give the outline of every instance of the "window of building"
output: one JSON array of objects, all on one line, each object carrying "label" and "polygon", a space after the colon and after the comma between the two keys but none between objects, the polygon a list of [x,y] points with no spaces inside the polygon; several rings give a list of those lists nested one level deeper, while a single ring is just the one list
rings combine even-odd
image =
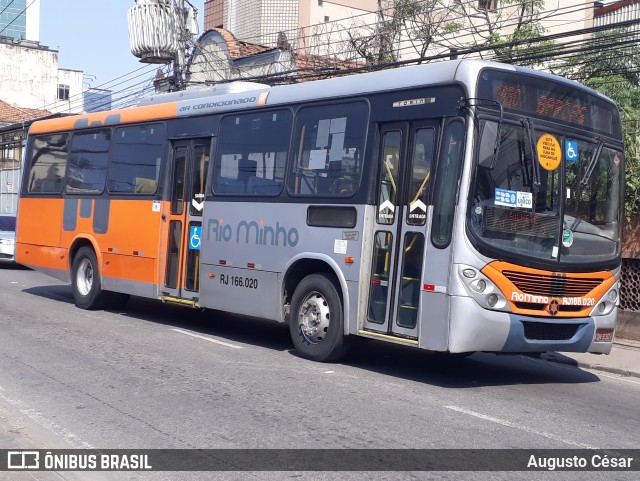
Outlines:
[{"label": "window of building", "polygon": [[142,125],[117,128],[112,139],[111,160],[108,171],[108,191],[114,193],[147,194],[156,193],[164,150],[165,128],[163,124]]},{"label": "window of building", "polygon": [[274,196],[280,194],[284,182],[285,168],[292,125],[292,114],[289,110],[276,111],[227,116],[221,122],[214,164],[213,191],[219,194],[259,195]]},{"label": "window of building", "polygon": [[98,131],[74,135],[71,141],[69,159],[66,189],[66,193],[100,193],[104,190],[111,134],[110,128]]},{"label": "window of building", "polygon": [[293,173],[289,181],[289,192],[293,195],[332,196],[348,196],[353,195],[359,185],[368,115],[368,106],[361,101],[343,104],[304,108],[297,113],[293,153],[294,154]]},{"label": "window of building", "polygon": [[55,134],[51,135],[38,136],[34,139],[31,150],[31,163],[27,189],[28,193],[61,193],[67,164],[67,155],[68,134]]},{"label": "window of building", "polygon": [[58,92],[57,99],[59,100],[68,101],[70,97],[70,86],[65,84],[58,84]]}]

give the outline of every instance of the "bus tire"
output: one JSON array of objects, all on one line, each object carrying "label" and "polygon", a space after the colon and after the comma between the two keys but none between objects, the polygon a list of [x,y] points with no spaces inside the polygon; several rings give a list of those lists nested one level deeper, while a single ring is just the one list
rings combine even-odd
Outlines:
[{"label": "bus tire", "polygon": [[297,286],[292,297],[289,319],[289,329],[295,349],[304,357],[313,361],[324,362],[334,361],[342,357],[349,348],[349,338],[344,335],[344,319],[342,302],[334,283],[327,275],[319,273],[307,276]]},{"label": "bus tire", "polygon": [[93,249],[85,246],[80,248],[73,259],[71,280],[75,305],[80,308],[89,310],[98,309],[104,307],[107,297],[101,286],[101,281],[97,259]]}]

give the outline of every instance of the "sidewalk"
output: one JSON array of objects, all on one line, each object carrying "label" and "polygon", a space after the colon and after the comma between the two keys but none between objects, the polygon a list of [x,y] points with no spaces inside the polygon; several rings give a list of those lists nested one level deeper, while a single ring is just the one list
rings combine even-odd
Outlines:
[{"label": "sidewalk", "polygon": [[602,355],[587,353],[567,353],[549,352],[542,355],[541,359],[549,361],[562,363],[588,369],[613,373],[626,376],[631,376],[640,378],[640,342],[626,339],[616,339],[612,350],[609,355]]}]

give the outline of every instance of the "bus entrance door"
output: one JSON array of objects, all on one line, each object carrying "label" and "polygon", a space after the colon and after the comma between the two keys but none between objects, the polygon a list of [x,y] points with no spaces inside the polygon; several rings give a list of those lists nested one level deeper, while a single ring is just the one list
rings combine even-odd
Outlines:
[{"label": "bus entrance door", "polygon": [[418,339],[421,286],[425,247],[425,235],[427,227],[427,207],[430,203],[431,167],[434,160],[438,123],[429,121],[409,123],[389,124],[382,127],[380,132],[379,169],[380,169],[376,211],[376,222],[373,235],[374,242],[367,316],[364,323],[365,330],[412,339]]},{"label": "bus entrance door", "polygon": [[199,298],[200,252],[202,233],[202,218],[205,200],[205,187],[211,142],[210,139],[179,140],[172,144],[173,158],[169,196],[169,204],[164,206],[163,218],[166,231],[166,252],[163,276],[164,282],[161,290],[164,300],[195,305]]}]

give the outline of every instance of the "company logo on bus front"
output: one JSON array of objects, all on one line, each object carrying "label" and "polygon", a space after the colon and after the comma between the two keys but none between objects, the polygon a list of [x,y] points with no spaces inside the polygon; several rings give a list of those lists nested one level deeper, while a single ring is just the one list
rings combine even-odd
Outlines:
[{"label": "company logo on bus front", "polygon": [[555,316],[558,314],[560,309],[558,300],[554,299],[548,304],[547,311],[550,315]]},{"label": "company logo on bus front", "polygon": [[295,247],[299,241],[299,231],[295,228],[288,229],[276,222],[275,226],[267,225],[263,220],[257,221],[241,221],[235,228],[230,224],[225,223],[223,219],[210,219],[208,225],[208,231],[207,240],[211,240],[217,242],[231,242],[269,246]]}]

